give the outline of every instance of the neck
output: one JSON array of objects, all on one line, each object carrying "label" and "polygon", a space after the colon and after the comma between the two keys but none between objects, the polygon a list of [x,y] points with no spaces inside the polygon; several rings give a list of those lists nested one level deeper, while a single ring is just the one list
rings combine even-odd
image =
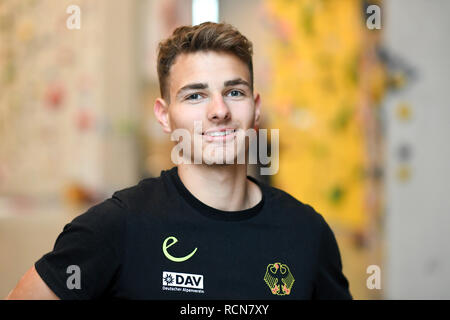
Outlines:
[{"label": "neck", "polygon": [[199,200],[209,206],[224,211],[238,211],[247,209],[253,207],[261,200],[262,196],[261,191],[257,185],[247,179],[247,165],[226,165],[180,164],[178,167],[178,174],[185,187]]}]

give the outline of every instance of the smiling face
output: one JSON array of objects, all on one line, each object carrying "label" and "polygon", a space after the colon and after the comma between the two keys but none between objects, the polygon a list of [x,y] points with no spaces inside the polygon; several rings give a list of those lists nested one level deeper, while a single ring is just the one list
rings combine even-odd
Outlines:
[{"label": "smiling face", "polygon": [[[200,51],[193,53],[184,53],[178,56],[170,69],[169,84],[170,104],[159,97],[155,103],[155,115],[166,133],[170,133],[177,129],[186,129],[191,134],[192,156],[197,153],[202,155],[202,163],[210,164],[215,163],[236,163],[236,156],[240,149],[245,148],[245,144],[239,143],[237,137],[248,129],[254,128],[259,122],[260,102],[259,93],[254,96],[250,83],[250,73],[246,64],[232,54],[212,51]],[[202,143],[194,143],[194,139],[201,139]],[[232,148],[237,148],[238,152],[233,151]],[[201,130],[197,129],[200,122]]]}]

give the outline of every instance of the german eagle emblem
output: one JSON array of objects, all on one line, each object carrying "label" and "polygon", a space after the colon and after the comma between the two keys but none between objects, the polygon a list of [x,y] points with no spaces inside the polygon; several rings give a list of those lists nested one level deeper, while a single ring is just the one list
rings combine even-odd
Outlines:
[{"label": "german eagle emblem", "polygon": [[264,280],[271,290],[272,294],[281,296],[290,295],[293,284],[295,280],[289,269],[287,265],[277,262],[267,266],[266,273],[264,277]]}]

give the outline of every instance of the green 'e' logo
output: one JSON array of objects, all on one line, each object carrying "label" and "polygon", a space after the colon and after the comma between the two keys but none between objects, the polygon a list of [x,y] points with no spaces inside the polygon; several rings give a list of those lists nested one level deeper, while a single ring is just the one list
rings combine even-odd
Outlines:
[{"label": "green 'e' logo", "polygon": [[196,253],[197,249],[196,247],[190,254],[189,254],[183,257],[174,257],[170,254],[168,253],[167,249],[173,245],[178,242],[177,238],[170,236],[165,239],[163,243],[162,248],[164,254],[166,258],[172,261],[177,262],[183,262],[189,259]]}]

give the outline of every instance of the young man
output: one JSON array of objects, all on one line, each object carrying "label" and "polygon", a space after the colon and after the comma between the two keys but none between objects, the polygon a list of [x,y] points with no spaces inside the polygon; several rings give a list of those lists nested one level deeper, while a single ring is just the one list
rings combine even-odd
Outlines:
[{"label": "young man", "polygon": [[260,95],[253,92],[252,44],[229,24],[204,23],[197,26],[186,26],[176,29],[171,37],[159,45],[158,70],[161,93],[154,106],[155,114],[164,131],[171,134],[179,129],[189,133],[192,150],[172,169],[161,173],[161,177],[144,179],[137,185],[114,193],[112,197],[93,207],[66,225],[56,241],[54,249],[38,260],[9,295],[10,299],[85,299],[108,298],[141,299],[351,299],[347,280],[343,274],[339,250],[333,233],[322,217],[311,206],[304,204],[282,191],[258,182],[246,175],[247,165],[236,162],[238,153],[230,151],[249,148],[246,143],[239,142],[238,135],[258,125],[260,110]]}]

